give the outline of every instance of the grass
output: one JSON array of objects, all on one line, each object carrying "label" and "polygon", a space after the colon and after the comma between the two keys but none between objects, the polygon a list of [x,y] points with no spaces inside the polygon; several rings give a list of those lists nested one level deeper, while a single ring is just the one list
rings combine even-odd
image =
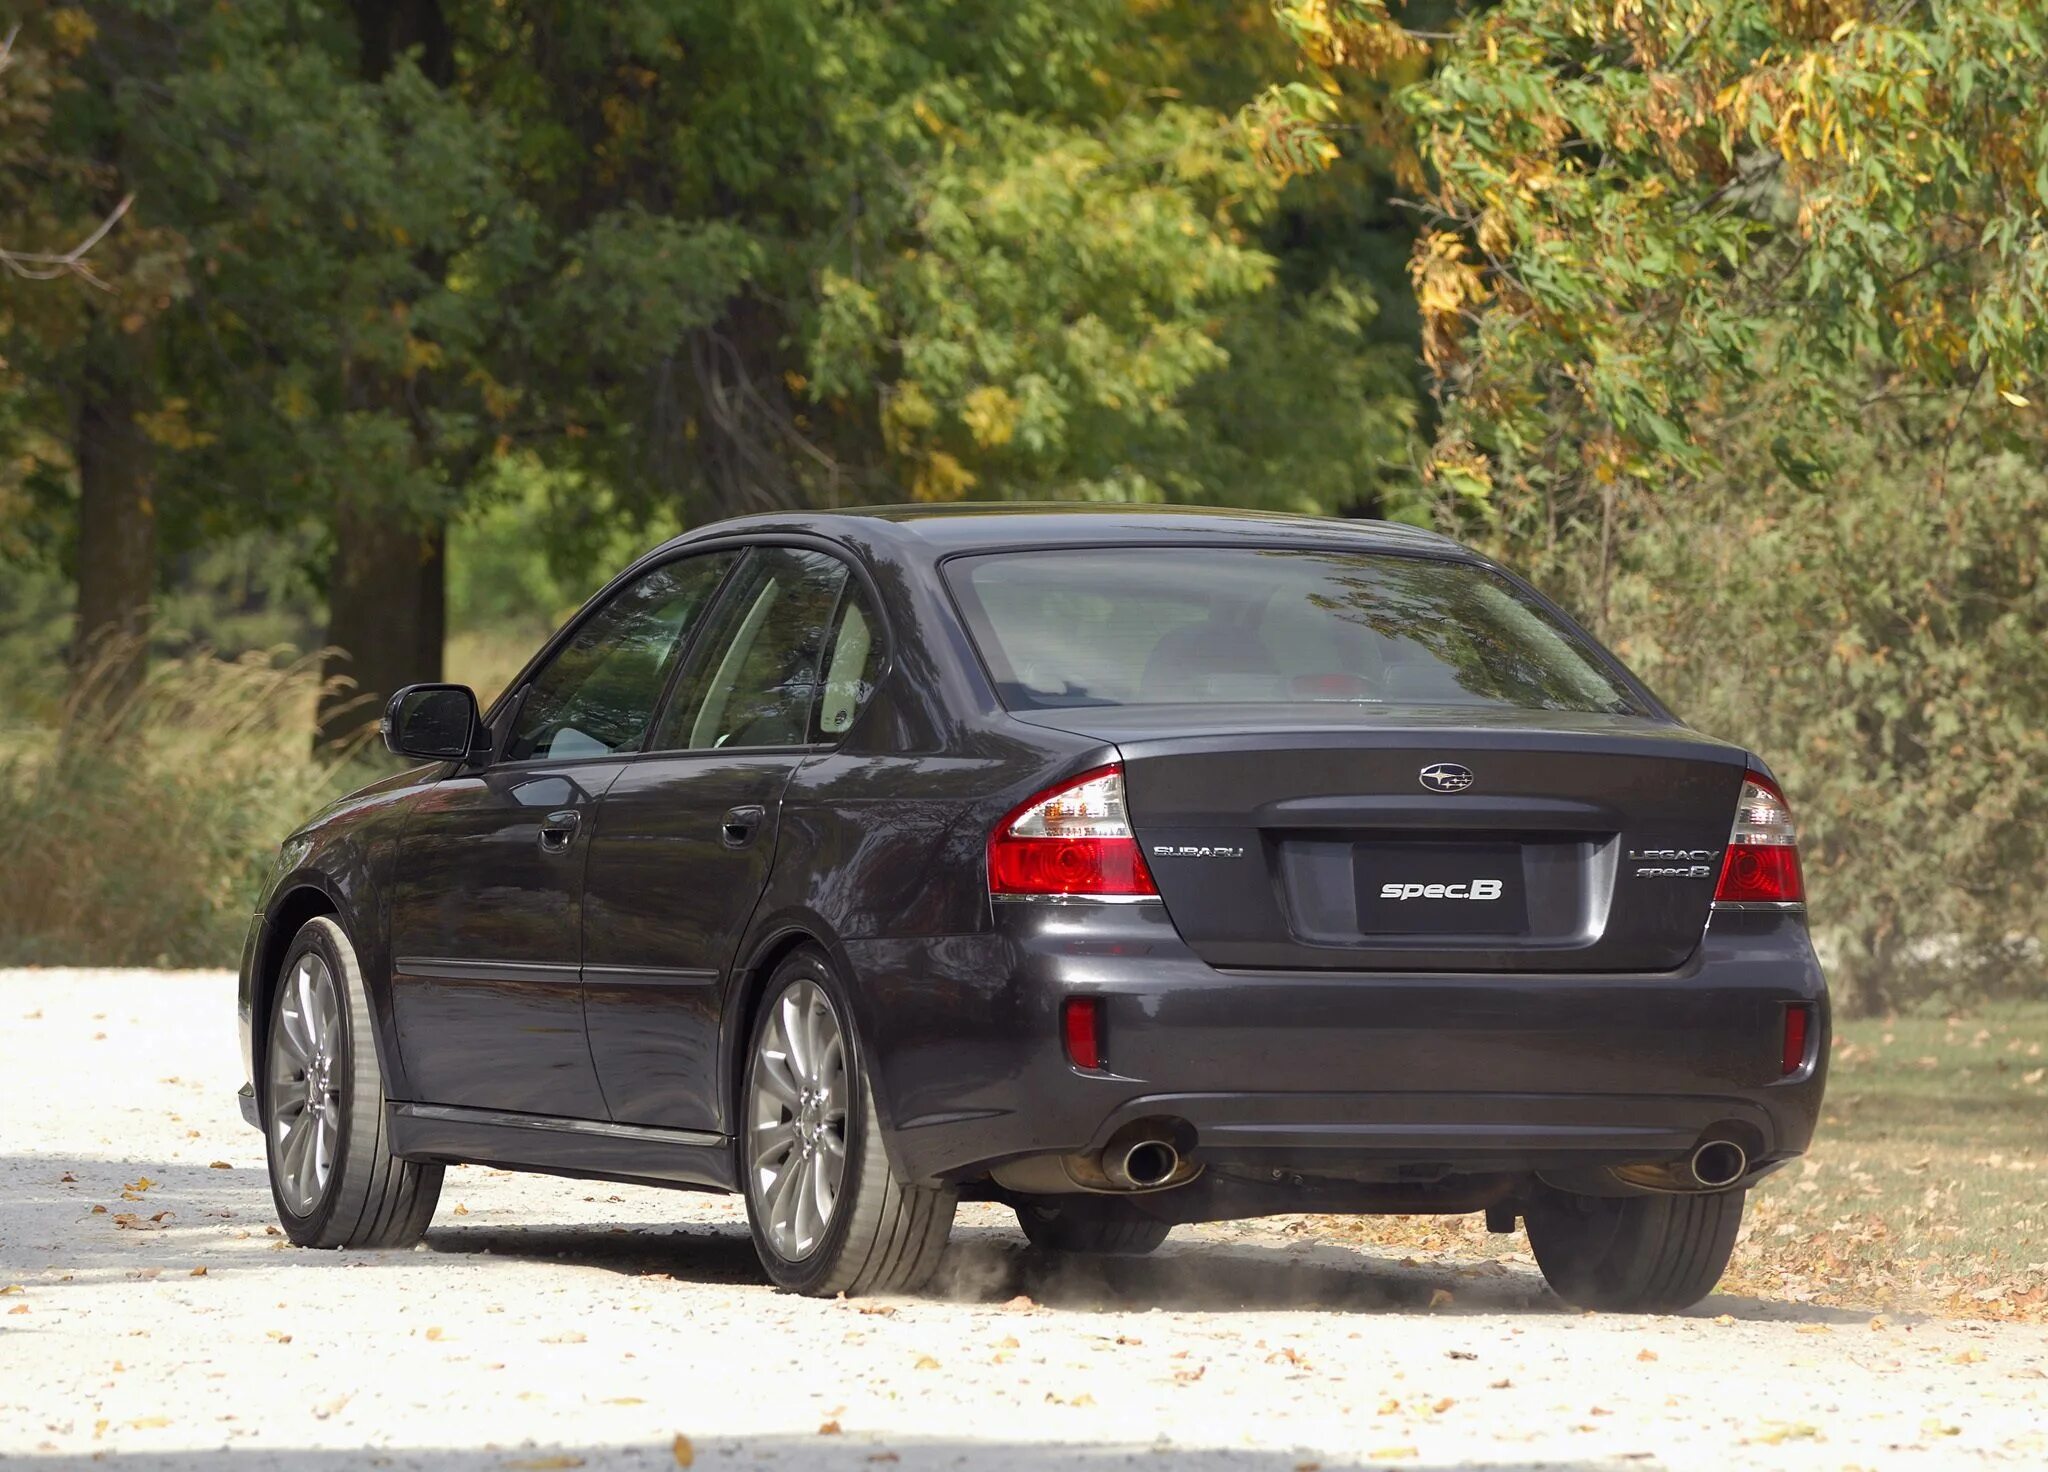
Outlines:
[{"label": "grass", "polygon": [[342,762],[314,759],[307,736],[319,679],[313,660],[258,655],[232,661],[198,657],[157,666],[141,689],[129,697],[74,706],[62,728],[20,724],[0,732],[0,830],[23,837],[0,850],[0,964],[233,966],[264,874],[283,836],[332,796],[365,778]]},{"label": "grass", "polygon": [[[1901,1018],[1838,1022],[1823,1120],[1810,1153],[1753,1191],[1738,1247],[1719,1292],[1879,1312],[1927,1312],[1977,1318],[2048,1320],[2048,1044],[2048,1003],[2000,1004],[1942,1019]],[[1305,1218],[1303,1230],[1382,1251],[1529,1258],[1524,1238],[1489,1236],[1477,1218]]]}]

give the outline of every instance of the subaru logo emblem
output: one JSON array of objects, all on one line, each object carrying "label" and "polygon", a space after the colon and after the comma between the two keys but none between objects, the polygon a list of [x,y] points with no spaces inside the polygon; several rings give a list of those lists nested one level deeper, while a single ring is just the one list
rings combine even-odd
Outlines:
[{"label": "subaru logo emblem", "polygon": [[1420,770],[1419,779],[1422,785],[1429,790],[1446,793],[1463,791],[1474,783],[1474,775],[1470,769],[1460,764],[1447,762],[1429,764]]}]

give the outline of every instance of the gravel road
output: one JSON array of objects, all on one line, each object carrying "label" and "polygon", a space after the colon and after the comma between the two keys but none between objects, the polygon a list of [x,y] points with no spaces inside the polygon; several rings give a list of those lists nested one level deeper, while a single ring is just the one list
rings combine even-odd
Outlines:
[{"label": "gravel road", "polygon": [[1006,1211],[964,1208],[940,1284],[922,1300],[815,1302],[776,1295],[758,1280],[740,1209],[724,1199],[466,1169],[450,1172],[437,1223],[423,1247],[399,1254],[299,1252],[274,1235],[259,1138],[238,1120],[231,978],[221,973],[0,971],[0,1462],[143,1469],[560,1468],[1183,1467],[1250,1472],[1361,1465],[1511,1468],[1876,1468],[2048,1464],[2048,1330],[1870,1315],[1718,1296],[1689,1316],[1640,1320],[1562,1310],[1523,1262],[1400,1261],[1309,1241],[1280,1222],[1181,1231],[1151,1260],[1063,1266],[1028,1257]]}]

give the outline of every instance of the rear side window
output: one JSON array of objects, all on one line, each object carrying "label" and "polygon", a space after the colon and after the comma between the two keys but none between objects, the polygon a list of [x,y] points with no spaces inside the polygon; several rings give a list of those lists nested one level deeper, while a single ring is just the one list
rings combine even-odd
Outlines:
[{"label": "rear side window", "polygon": [[1612,675],[1597,652],[1499,575],[1470,564],[1381,554],[1283,550],[1142,547],[1002,553],[958,558],[945,571],[974,638],[1010,709],[1193,703],[1292,704],[1329,701],[1389,705],[1421,704],[1644,713],[1640,702]]},{"label": "rear side window", "polygon": [[785,747],[837,742],[870,694],[881,651],[863,595],[844,562],[818,551],[785,547],[758,548],[740,570],[686,670],[653,745],[660,750]]}]

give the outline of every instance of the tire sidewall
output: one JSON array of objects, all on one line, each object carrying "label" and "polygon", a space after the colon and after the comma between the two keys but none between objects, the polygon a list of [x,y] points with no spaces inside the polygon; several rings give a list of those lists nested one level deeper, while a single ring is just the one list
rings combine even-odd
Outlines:
[{"label": "tire sidewall", "polygon": [[[782,961],[771,976],[750,1024],[737,1130],[737,1158],[750,1229],[762,1266],[777,1287],[807,1296],[834,1273],[844,1247],[863,1181],[868,1131],[876,1126],[863,1049],[843,985],[823,955],[808,946]],[[789,988],[805,979],[821,987],[833,1007],[843,1040],[848,1090],[845,1145],[846,1163],[831,1222],[817,1248],[799,1262],[787,1262],[774,1248],[763,1223],[752,1160],[752,1105],[760,1041],[776,1006]]]},{"label": "tire sidewall", "polygon": [[[303,926],[288,950],[272,990],[265,1041],[264,1062],[257,1081],[259,1113],[265,1139],[268,1174],[274,1206],[288,1238],[299,1246],[317,1244],[326,1236],[347,1186],[346,1175],[361,1105],[357,1087],[355,1018],[359,979],[353,948],[336,921],[318,916]],[[332,1168],[324,1191],[311,1212],[301,1215],[293,1210],[282,1191],[278,1146],[272,1126],[269,1100],[271,1065],[288,981],[303,956],[316,953],[328,968],[337,993],[340,1034],[335,1043],[334,1075],[341,1082],[341,1101]]]}]

